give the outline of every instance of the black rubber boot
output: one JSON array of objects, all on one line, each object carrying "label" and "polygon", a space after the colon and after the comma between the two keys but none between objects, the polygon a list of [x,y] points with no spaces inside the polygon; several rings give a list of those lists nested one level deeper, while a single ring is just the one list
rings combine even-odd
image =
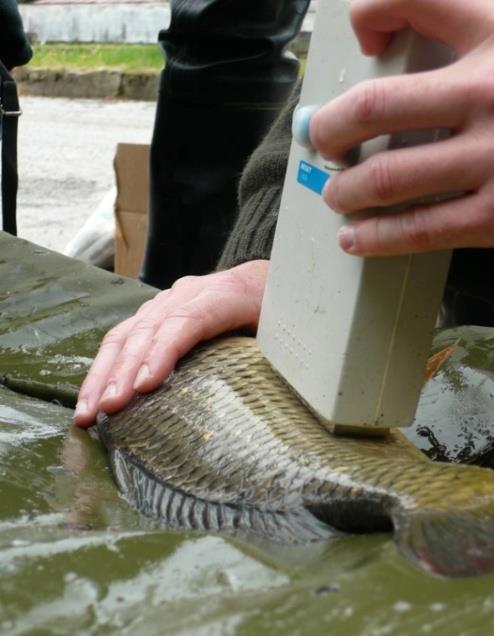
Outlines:
[{"label": "black rubber boot", "polygon": [[298,33],[310,0],[176,0],[171,2],[172,18],[169,29],[160,33],[160,41],[166,57],[166,68],[162,73],[151,152],[150,181],[150,220],[147,247],[141,280],[164,289],[182,275],[207,273],[213,270],[235,219],[237,208],[237,184],[245,162],[279,112],[297,80],[298,64],[295,58],[284,51],[286,44]]}]

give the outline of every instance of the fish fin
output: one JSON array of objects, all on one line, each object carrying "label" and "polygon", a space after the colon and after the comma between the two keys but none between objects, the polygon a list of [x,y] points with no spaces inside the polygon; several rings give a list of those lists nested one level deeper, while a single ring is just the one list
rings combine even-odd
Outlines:
[{"label": "fish fin", "polygon": [[460,338],[455,343],[441,350],[435,354],[429,357],[427,362],[424,380],[424,385],[427,384],[430,379],[436,375],[442,366],[446,361],[456,350],[460,342]]},{"label": "fish fin", "polygon": [[209,501],[204,498],[194,496],[156,479],[128,453],[118,450],[111,453],[111,463],[116,482],[127,501],[145,515],[155,519],[165,528],[188,530],[229,532],[238,531],[256,534],[279,543],[300,543],[325,540],[334,535],[328,527],[305,510],[276,511],[262,510],[248,506],[235,506],[225,503]]},{"label": "fish fin", "polygon": [[402,553],[421,568],[433,574],[444,577],[464,577],[484,574],[494,571],[494,509],[486,507],[482,509],[449,511],[424,511],[400,513],[393,517],[395,528],[397,545]]}]

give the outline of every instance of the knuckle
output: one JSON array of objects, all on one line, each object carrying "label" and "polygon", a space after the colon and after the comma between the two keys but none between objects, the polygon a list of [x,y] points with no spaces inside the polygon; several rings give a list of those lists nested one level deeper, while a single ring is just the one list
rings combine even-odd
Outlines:
[{"label": "knuckle", "polygon": [[110,384],[118,385],[117,384],[121,376],[121,370],[119,367],[115,366],[115,367],[112,371],[112,372],[106,379],[106,387]]},{"label": "knuckle", "polygon": [[134,351],[125,351],[123,355],[115,362],[114,367],[114,372],[115,376],[121,378],[122,374],[127,372],[131,368],[135,367],[141,360],[143,356],[139,353]]},{"label": "knuckle", "polygon": [[433,246],[433,237],[430,229],[425,221],[428,213],[427,209],[411,209],[400,216],[401,220],[403,236],[414,252],[429,251]]},{"label": "knuckle", "polygon": [[393,198],[397,191],[398,186],[397,182],[396,173],[393,169],[390,162],[382,156],[377,156],[369,161],[368,189],[372,197],[379,202],[386,202]]},{"label": "knuckle", "polygon": [[123,334],[122,329],[119,324],[108,331],[105,335],[102,341],[101,346],[111,346],[115,344],[120,344],[123,339]]},{"label": "knuckle", "polygon": [[127,351],[120,355],[114,363],[111,370],[111,374],[106,383],[121,383],[122,381],[131,369],[136,367],[141,360],[141,356],[134,352]]},{"label": "knuckle", "polygon": [[178,291],[191,287],[200,277],[196,276],[189,275],[180,278],[175,281],[172,286],[171,289]]},{"label": "knuckle", "polygon": [[[371,242],[370,240],[374,252],[379,253],[384,249],[388,247],[386,238],[388,233],[387,232],[387,219],[379,216],[375,218],[375,222],[370,226],[373,231],[370,236]],[[356,234],[356,243],[358,247],[359,242],[358,240],[359,236],[358,231]]]},{"label": "knuckle", "polygon": [[156,331],[151,340],[151,347],[161,347],[164,343],[169,351],[173,351],[177,338],[170,338],[170,327],[173,333],[177,328],[179,333],[184,331],[185,328],[188,331],[192,330],[200,332],[203,332],[206,317],[202,308],[193,303],[189,305],[181,307],[167,314],[165,319],[162,325],[165,329]]},{"label": "knuckle", "polygon": [[494,73],[483,74],[473,78],[468,82],[468,84],[462,87],[464,93],[464,97],[468,100],[473,108],[477,109],[479,105],[484,107],[490,112],[494,111]]},{"label": "knuckle", "polygon": [[143,352],[130,349],[128,347],[123,349],[112,365],[108,379],[106,381],[107,384],[112,382],[121,384],[132,370],[136,369],[140,366],[143,356]]},{"label": "knuckle", "polygon": [[164,356],[178,359],[179,355],[178,355],[180,343],[180,339],[171,337],[171,338],[167,335],[157,333],[151,341],[148,355],[143,358],[142,363],[149,363],[149,360],[153,360],[155,363],[160,361]]},{"label": "knuckle", "polygon": [[136,315],[138,315],[144,312],[152,306],[153,300],[149,300],[142,304],[138,309],[136,313]]},{"label": "knuckle", "polygon": [[128,337],[129,340],[131,337],[141,335],[147,333],[147,332],[156,330],[159,326],[161,321],[157,318],[143,317],[135,324],[133,328]]},{"label": "knuckle", "polygon": [[167,319],[174,319],[176,318],[190,322],[200,322],[204,320],[204,312],[202,308],[195,303],[192,303],[188,305],[175,312],[170,313],[167,317]]},{"label": "knuckle", "polygon": [[353,104],[353,119],[358,124],[366,124],[374,122],[384,116],[386,105],[386,94],[382,84],[375,80],[369,80],[359,83],[353,90],[352,102]]},{"label": "knuckle", "polygon": [[494,202],[490,196],[484,197],[480,199],[475,207],[475,212],[473,221],[475,224],[475,229],[485,232],[491,239],[494,232]]},{"label": "knuckle", "polygon": [[169,294],[170,290],[169,289],[165,289],[156,294],[156,296],[142,305],[141,309],[145,309],[154,306],[155,304],[160,302],[166,299]]}]

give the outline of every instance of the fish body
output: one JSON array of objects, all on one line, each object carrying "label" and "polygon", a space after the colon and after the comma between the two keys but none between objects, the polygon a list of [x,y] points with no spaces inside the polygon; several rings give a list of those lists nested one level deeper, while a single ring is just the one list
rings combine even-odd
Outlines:
[{"label": "fish body", "polygon": [[331,435],[277,374],[257,348],[254,338],[228,337],[201,345],[180,362],[173,376],[153,394],[138,397],[121,413],[98,420],[99,433],[109,452],[115,478],[124,495],[141,511],[160,520],[165,527],[206,530],[248,530],[281,542],[303,542],[326,539],[336,531],[359,532],[393,530],[401,552],[422,568],[443,576],[473,575],[494,570],[494,473],[488,469],[431,462],[396,430],[381,438],[344,437]]}]

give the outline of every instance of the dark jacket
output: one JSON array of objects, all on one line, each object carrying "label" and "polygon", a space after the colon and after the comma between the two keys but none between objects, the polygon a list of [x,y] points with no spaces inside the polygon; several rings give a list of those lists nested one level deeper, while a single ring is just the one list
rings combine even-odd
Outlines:
[{"label": "dark jacket", "polygon": [[29,61],[32,55],[32,51],[23,29],[21,18],[15,0],[0,0],[0,61],[8,68],[25,64]]}]

